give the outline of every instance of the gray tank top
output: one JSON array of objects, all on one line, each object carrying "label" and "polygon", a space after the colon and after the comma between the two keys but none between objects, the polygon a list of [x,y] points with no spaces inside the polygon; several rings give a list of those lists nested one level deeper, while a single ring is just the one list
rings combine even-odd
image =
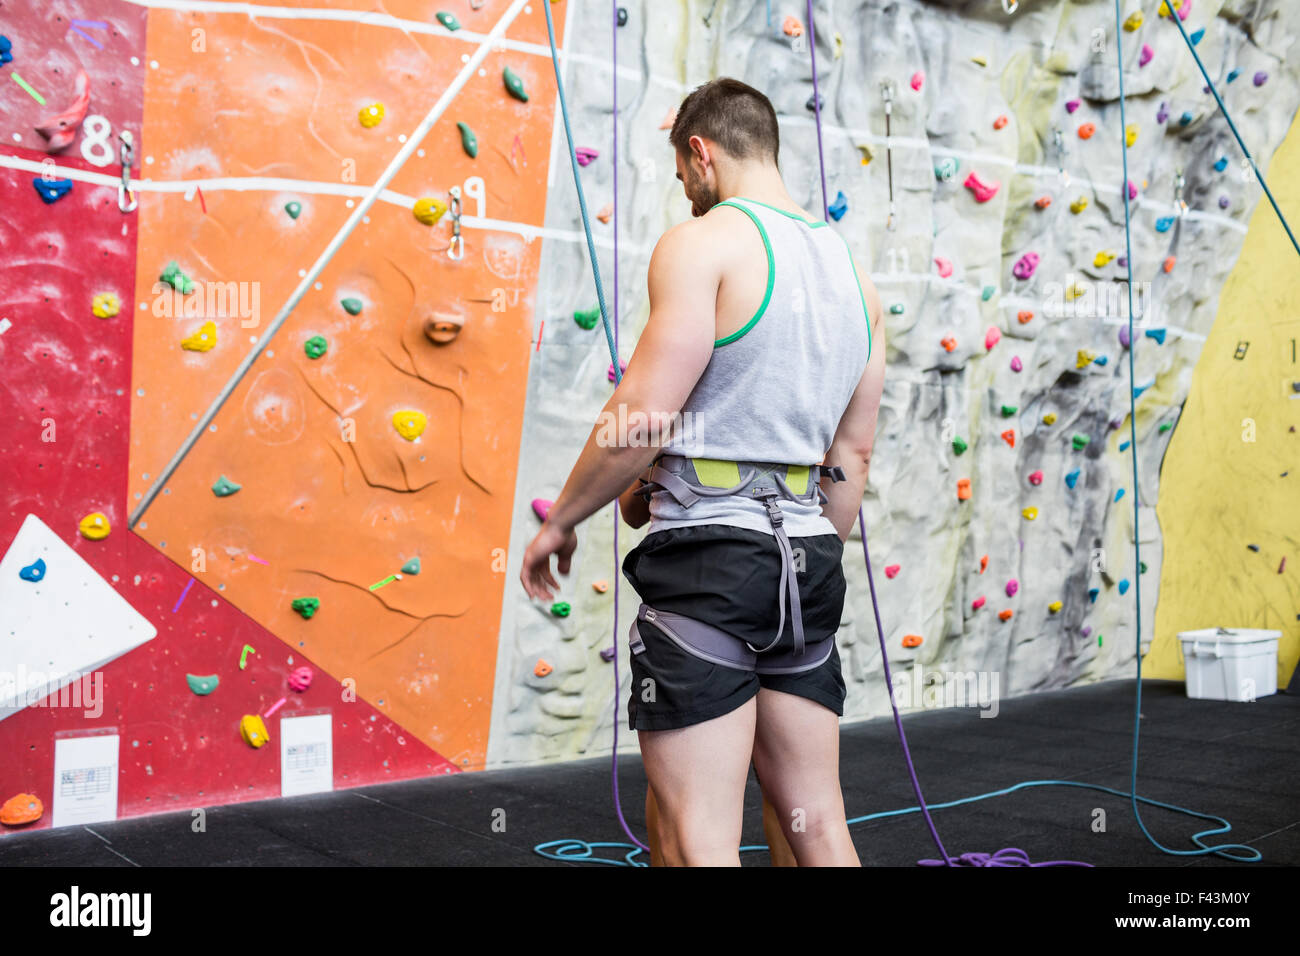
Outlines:
[{"label": "gray tank top", "polygon": [[[740,330],[715,342],[713,356],[685,403],[677,432],[664,446],[664,452],[694,458],[810,465],[822,462],[849,402],[864,373],[871,349],[870,318],[847,242],[823,221],[812,221],[758,201],[737,197],[718,203],[742,210],[762,234],[767,261],[756,264],[754,282],[766,281],[766,296],[756,314]],[[689,525],[722,524],[773,533],[762,503],[738,497],[704,499],[686,509],[664,492],[652,496],[650,532]],[[836,533],[818,505],[781,500],[786,532],[791,537]]]}]

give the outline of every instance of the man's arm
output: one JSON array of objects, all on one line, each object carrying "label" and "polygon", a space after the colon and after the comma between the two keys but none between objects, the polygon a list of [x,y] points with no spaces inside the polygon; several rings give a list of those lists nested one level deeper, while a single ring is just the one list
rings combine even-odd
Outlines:
[{"label": "man's arm", "polygon": [[[657,243],[648,270],[650,316],[621,382],[607,402],[543,527],[526,553],[521,578],[531,596],[551,598],[546,586],[558,587],[549,570],[549,555],[557,552],[556,535],[566,539],[578,524],[624,492],[658,455],[664,434],[620,436],[608,423],[642,423],[674,421],[710,360],[716,331],[715,308],[721,272],[719,246],[711,237],[713,229],[700,220],[682,223],[669,230]],[[570,550],[559,557],[558,570],[567,574]]]},{"label": "man's arm", "polygon": [[832,483],[828,477],[821,486],[829,498],[822,511],[835,527],[842,541],[847,541],[859,510],[866,485],[874,442],[885,372],[886,339],[882,305],[873,283],[858,269],[859,279],[872,323],[872,340],[871,355],[860,381],[842,417],[825,460],[826,465],[838,465],[843,468],[847,481]]}]

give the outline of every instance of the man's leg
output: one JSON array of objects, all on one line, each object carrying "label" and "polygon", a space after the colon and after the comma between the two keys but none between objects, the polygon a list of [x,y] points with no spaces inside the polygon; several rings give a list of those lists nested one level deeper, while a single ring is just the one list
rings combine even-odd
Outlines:
[{"label": "man's leg", "polygon": [[839,717],[828,708],[809,699],[763,687],[756,698],[756,723],[753,760],[761,779],[764,795],[773,805],[799,866],[837,865],[861,866],[848,830],[839,780]]},{"label": "man's leg", "polygon": [[667,863],[691,866],[738,866],[743,812],[743,794],[754,745],[756,704],[752,698],[738,708],[722,716],[680,729],[637,732],[649,784],[655,798],[659,841]]}]

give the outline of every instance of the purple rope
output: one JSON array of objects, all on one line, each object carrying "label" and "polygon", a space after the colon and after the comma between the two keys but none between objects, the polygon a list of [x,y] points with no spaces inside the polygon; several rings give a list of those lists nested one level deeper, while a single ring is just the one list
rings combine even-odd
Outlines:
[{"label": "purple rope", "polygon": [[815,52],[815,32],[813,18],[812,0],[807,0],[806,6],[809,37],[809,44],[814,95],[813,99],[816,125],[824,215],[824,220],[829,222],[828,193],[826,180],[821,118],[820,113],[820,100],[818,82],[818,75]]}]

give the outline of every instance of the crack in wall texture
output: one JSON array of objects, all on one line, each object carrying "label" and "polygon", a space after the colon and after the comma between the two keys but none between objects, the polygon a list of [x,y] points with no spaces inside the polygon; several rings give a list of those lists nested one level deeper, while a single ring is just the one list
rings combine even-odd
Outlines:
[{"label": "crack in wall texture", "polygon": [[[873,276],[887,311],[889,364],[864,512],[883,624],[896,683],[939,672],[989,671],[1004,697],[1125,676],[1134,666],[1134,587],[1140,576],[1142,644],[1151,642],[1163,544],[1155,513],[1161,467],[1216,309],[1262,189],[1243,172],[1241,153],[1178,31],[1150,0],[1123,5],[1146,22],[1122,34],[1132,202],[1139,489],[1131,488],[1126,311],[1123,184],[1114,9],[1111,2],[1024,2],[1008,17],[997,2],[835,2],[814,5],[828,197],[844,192],[849,210],[835,225]],[[586,521],[562,598],[574,606],[564,619],[530,603],[516,583],[519,557],[537,527],[530,500],[556,497],[610,390],[604,333],[582,330],[570,317],[597,302],[584,244],[548,241],[539,263],[538,316],[546,322],[530,374],[497,670],[489,763],[535,762],[609,751],[614,713],[613,667],[599,656],[613,641],[614,584],[620,584],[620,745],[633,746],[623,707],[629,692],[625,644],[638,599],[615,570],[612,505]],[[821,206],[809,53],[780,29],[786,15],[803,16],[803,4],[775,4],[769,29],[765,2],[628,3],[629,24],[619,31],[619,282],[622,359],[627,360],[646,321],[645,272],[657,236],[689,215],[661,121],[691,88],[717,75],[735,76],[765,91],[781,116],[781,169],[794,200],[813,211]],[[1287,132],[1300,100],[1300,74],[1292,48],[1300,26],[1300,7],[1275,0],[1193,1],[1183,28],[1204,33],[1196,48],[1262,171]],[[612,201],[610,27],[607,5],[574,3],[565,26],[565,81],[577,143],[602,152],[581,174],[592,212]],[[849,692],[845,719],[886,715],[889,704],[857,529],[844,550],[849,593],[838,638]],[[545,220],[550,228],[582,231],[560,129]],[[607,297],[614,302],[612,226],[593,221]],[[1133,494],[1139,495],[1143,574],[1133,561]],[[963,184],[971,173],[998,192],[982,204]],[[1013,267],[1029,251],[1040,257],[1032,278],[1017,279]],[[642,536],[623,526],[617,543],[620,559]],[[894,87],[888,145],[881,83]],[[1181,170],[1187,215],[1177,216],[1175,180]],[[960,478],[971,479],[970,500],[956,497]],[[890,158],[896,228],[886,229],[890,208]],[[539,658],[554,667],[546,678],[533,674]],[[925,640],[905,649],[906,633]]]}]

